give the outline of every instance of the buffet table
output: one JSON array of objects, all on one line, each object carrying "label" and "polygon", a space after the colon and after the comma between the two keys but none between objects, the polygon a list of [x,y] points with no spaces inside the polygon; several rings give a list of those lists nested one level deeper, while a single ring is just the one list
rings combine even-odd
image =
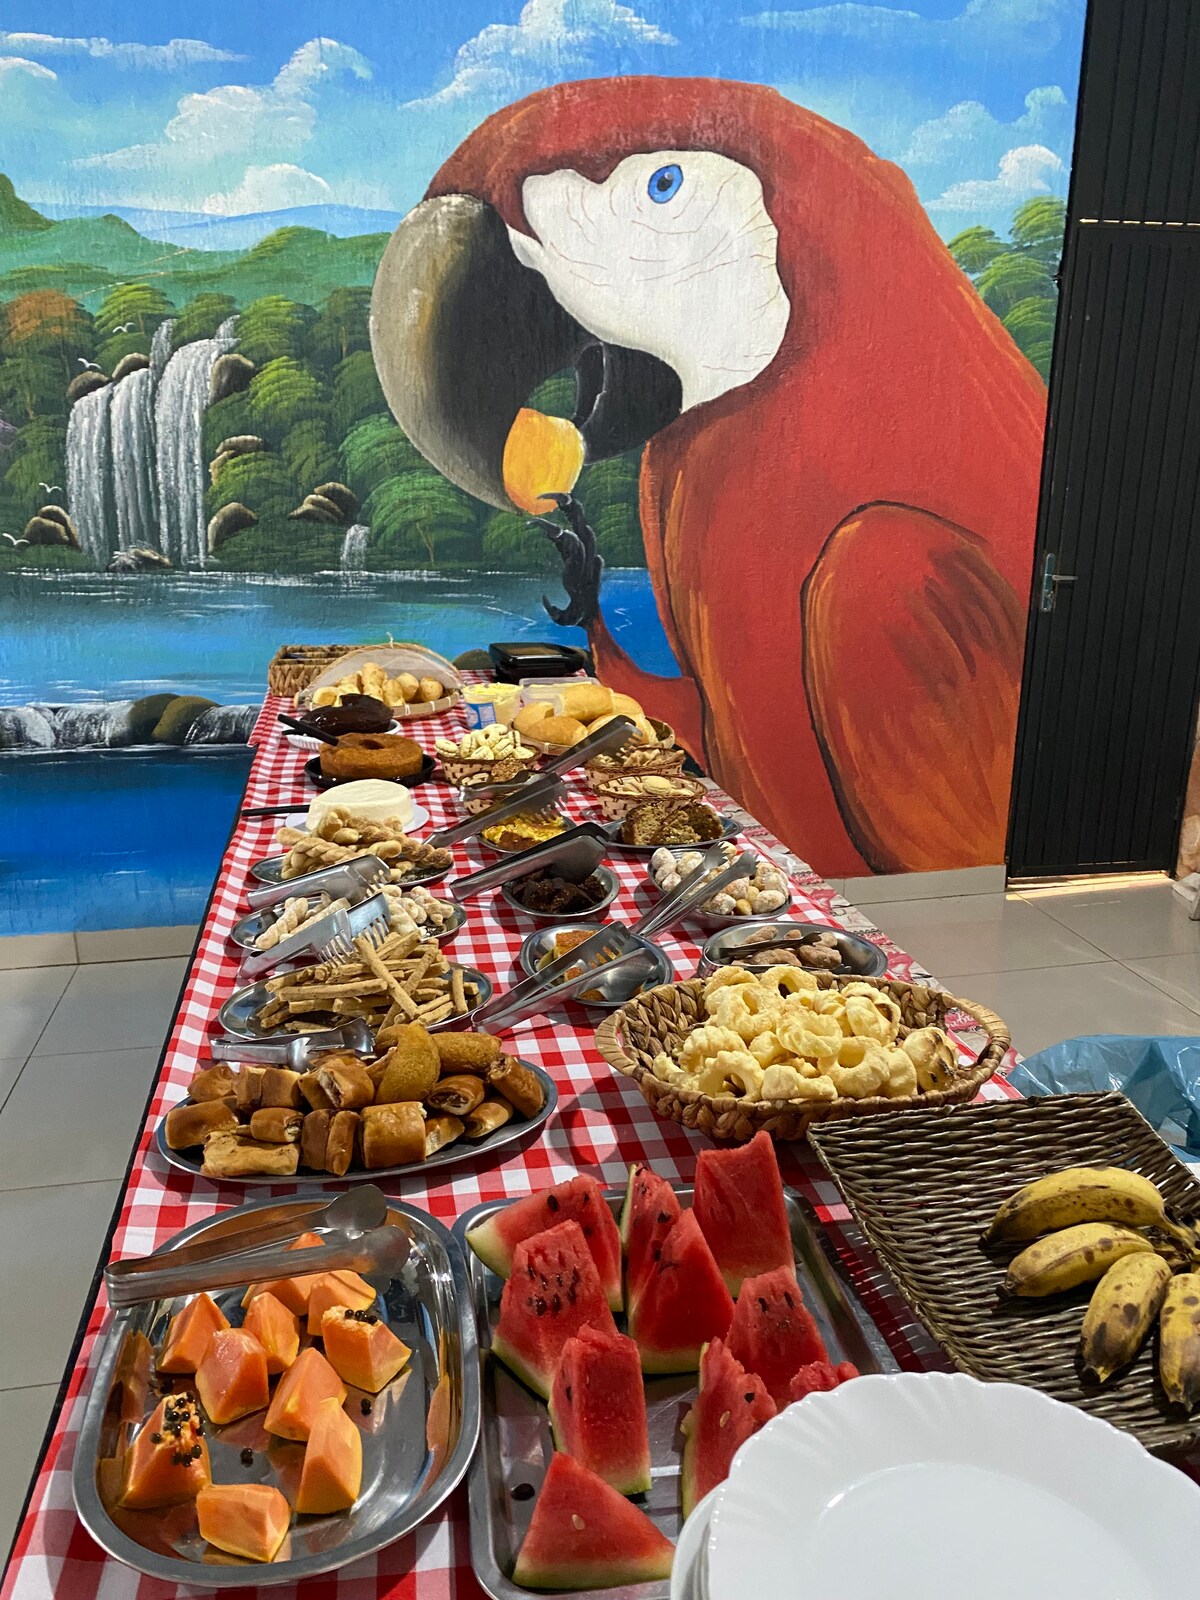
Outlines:
[{"label": "buffet table", "polygon": [[[608,1185],[624,1185],[629,1164],[646,1159],[668,1178],[691,1183],[700,1139],[654,1117],[632,1083],[615,1077],[594,1048],[589,1014],[578,1009],[520,1023],[512,1038],[522,1056],[544,1067],[557,1081],[560,1104],[539,1140],[489,1166],[482,1156],[423,1178],[382,1179],[382,1187],[448,1223],[480,1201],[518,1196],[585,1171]],[[153,1131],[168,1108],[182,1098],[215,1030],[215,1013],[237,984],[238,953],[227,937],[243,911],[250,864],[273,853],[278,819],[239,819],[228,844],[150,1099],[113,1225],[108,1255],[125,1258],[149,1253],[188,1225],[247,1199],[243,1188],[185,1175],[166,1166],[153,1146]],[[72,1600],[159,1600],[188,1592],[142,1576],[106,1556],[82,1528],[73,1509],[70,1472],[101,1330],[109,1313],[101,1286],[85,1316],[0,1595],[31,1600],[57,1595]],[[465,1490],[461,1487],[427,1523],[374,1558],[275,1592],[282,1597],[421,1597],[481,1594],[470,1568]],[[885,1281],[807,1146],[780,1149],[784,1179],[813,1202],[866,1307],[901,1367],[921,1370],[945,1364]],[[864,934],[888,952],[890,976],[928,981],[928,975],[764,829],[742,814],[745,839],[786,869],[795,884],[792,917],[840,925]],[[479,968],[502,989],[514,982],[513,959],[530,924],[491,891],[468,902],[468,922],[447,949],[454,961]],[[303,810],[313,793],[301,770],[312,751],[286,738],[275,717],[290,702],[266,700],[252,740],[258,748],[245,793],[246,806],[276,805],[295,797]],[[631,921],[646,907],[645,860],[618,855],[610,861],[622,884],[614,915]],[[414,791],[436,828],[460,819],[453,790],[435,780]],[[462,732],[462,715],[453,711],[406,727],[431,752],[436,737]],[[661,936],[681,978],[694,972],[700,944],[680,930]],[[473,842],[455,847],[456,874],[473,870],[493,858]],[[587,791],[569,779],[572,821],[593,816]],[[1013,1094],[999,1077],[984,1089],[990,1099]],[[313,1187],[311,1181],[275,1185],[273,1196]],[[714,789],[710,797],[720,810],[737,810],[727,796]]]}]

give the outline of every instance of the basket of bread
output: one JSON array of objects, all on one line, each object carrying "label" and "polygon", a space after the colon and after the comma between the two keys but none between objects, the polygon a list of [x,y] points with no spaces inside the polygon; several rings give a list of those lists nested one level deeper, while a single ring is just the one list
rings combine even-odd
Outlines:
[{"label": "basket of bread", "polygon": [[450,709],[461,696],[462,677],[450,661],[421,645],[402,643],[364,647],[344,653],[318,673],[296,698],[301,709],[341,706],[343,696],[368,695],[389,706],[396,721],[428,716]]},{"label": "basket of bread", "polygon": [[611,820],[625,817],[648,800],[681,803],[702,801],[707,793],[704,783],[677,772],[656,772],[628,771],[594,779],[591,786],[603,815]]},{"label": "basket of bread", "polygon": [[472,786],[515,780],[537,764],[537,752],[513,729],[497,721],[482,728],[470,729],[458,739],[438,738],[435,747],[445,777],[449,782]]},{"label": "basket of bread", "polygon": [[[703,978],[654,988],[626,1003],[597,1029],[596,1046],[615,1071],[634,1080],[653,1112],[718,1140],[745,1142],[762,1128],[777,1140],[801,1139],[817,1119],[875,1114],[918,1106],[946,1105],[971,1099],[1000,1066],[1011,1041],[1004,1022],[987,1008],[921,984],[880,979],[869,982],[781,965],[757,973],[728,965]],[[965,1059],[945,1028],[950,1011],[966,1012],[987,1037],[981,1052]]]},{"label": "basket of bread", "polygon": [[639,702],[631,697],[614,692],[598,682],[580,679],[556,686],[544,697],[538,693],[514,714],[512,726],[525,742],[541,753],[556,754],[576,744],[617,715],[629,716],[635,723],[634,743],[645,747],[674,746],[674,733],[668,725],[648,718]]}]

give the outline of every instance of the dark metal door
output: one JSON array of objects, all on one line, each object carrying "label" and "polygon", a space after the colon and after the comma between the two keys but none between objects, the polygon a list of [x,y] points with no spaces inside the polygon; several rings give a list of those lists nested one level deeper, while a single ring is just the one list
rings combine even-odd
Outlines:
[{"label": "dark metal door", "polygon": [[1090,12],[1050,393],[1048,430],[1009,830],[1009,873],[1016,878],[1170,868],[1173,862],[1200,681],[1200,161],[1200,7],[1192,0],[1094,0]]}]

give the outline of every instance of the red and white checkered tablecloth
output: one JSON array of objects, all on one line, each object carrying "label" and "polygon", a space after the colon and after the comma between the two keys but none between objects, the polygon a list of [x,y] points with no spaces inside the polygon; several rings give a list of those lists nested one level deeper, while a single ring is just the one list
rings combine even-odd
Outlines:
[{"label": "red and white checkered tablecloth", "polygon": [[[384,1180],[381,1186],[450,1224],[460,1213],[484,1200],[519,1196],[582,1171],[609,1185],[623,1185],[630,1162],[646,1160],[675,1181],[691,1182],[701,1139],[654,1117],[633,1084],[614,1075],[594,1048],[591,1029],[565,1013],[520,1024],[514,1037],[521,1055],[540,1064],[557,1079],[559,1107],[537,1144],[495,1164],[466,1162],[429,1182],[420,1177]],[[214,1032],[216,1011],[237,985],[238,953],[227,937],[245,908],[249,865],[272,852],[277,819],[239,819],[224,857],[133,1159],[111,1242],[112,1258],[150,1253],[185,1227],[246,1199],[246,1191],[177,1172],[164,1164],[153,1147],[152,1133],[167,1109],[183,1096]],[[102,1285],[90,1309],[0,1593],[0,1600],[162,1600],[195,1592],[142,1576],[107,1556],[81,1527],[72,1505],[71,1474],[78,1433],[108,1310]],[[271,1590],[283,1600],[455,1600],[483,1595],[470,1568],[465,1489],[461,1487],[429,1522],[374,1557],[295,1586]],[[815,1158],[802,1146],[782,1153],[785,1180],[815,1203],[836,1249],[902,1367],[942,1366],[941,1358],[881,1274]],[[923,979],[929,976],[766,831],[743,814],[748,839],[790,871],[795,884],[793,915],[863,932],[888,952],[890,975]],[[278,804],[294,796],[305,806],[312,793],[301,770],[312,749],[290,743],[275,718],[287,703],[271,697],[265,703],[251,740],[258,748],[245,793],[245,806]],[[456,961],[479,968],[504,988],[513,980],[515,954],[528,925],[493,892],[469,902],[469,920],[447,951]],[[610,860],[622,883],[614,913],[631,921],[643,908],[644,860],[624,856]],[[415,793],[438,827],[459,819],[451,788],[430,782]],[[431,751],[436,737],[462,731],[462,715],[451,713],[412,724],[408,731]],[[661,937],[682,977],[695,971],[700,945],[678,932]],[[492,859],[473,842],[455,847],[456,871],[470,871]],[[592,815],[587,791],[574,783],[567,808],[577,821]],[[990,1098],[1014,1094],[1001,1079],[985,1090]],[[254,1190],[255,1198],[284,1195],[295,1185]],[[729,798],[714,790],[716,802],[736,810]]]}]

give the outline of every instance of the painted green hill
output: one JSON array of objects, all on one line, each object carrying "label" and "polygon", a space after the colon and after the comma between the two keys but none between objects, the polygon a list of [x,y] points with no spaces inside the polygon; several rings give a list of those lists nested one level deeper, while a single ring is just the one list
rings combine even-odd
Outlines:
[{"label": "painted green hill", "polygon": [[11,231],[43,231],[54,226],[51,222],[18,196],[10,179],[0,173],[0,239]]}]

